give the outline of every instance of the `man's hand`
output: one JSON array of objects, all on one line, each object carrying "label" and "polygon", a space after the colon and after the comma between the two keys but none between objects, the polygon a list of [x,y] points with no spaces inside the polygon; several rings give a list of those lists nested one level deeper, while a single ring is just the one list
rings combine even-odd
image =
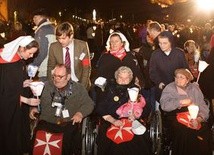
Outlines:
[{"label": "man's hand", "polygon": [[70,119],[74,122],[72,124],[74,125],[76,123],[81,123],[83,118],[83,116],[81,112],[76,112],[76,114]]}]

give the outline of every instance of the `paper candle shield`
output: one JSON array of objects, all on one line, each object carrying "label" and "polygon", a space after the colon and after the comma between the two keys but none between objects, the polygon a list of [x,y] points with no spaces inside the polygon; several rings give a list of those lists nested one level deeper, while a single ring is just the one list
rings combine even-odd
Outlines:
[{"label": "paper candle shield", "polygon": [[98,77],[95,81],[95,85],[101,86],[105,85],[107,80],[105,79],[107,78],[102,77]]},{"label": "paper candle shield", "polygon": [[31,82],[30,85],[31,90],[32,90],[34,95],[36,96],[40,96],[44,87],[44,83],[40,81],[41,82],[37,81],[34,81],[36,82]]},{"label": "paper candle shield", "polygon": [[208,66],[209,64],[206,63],[206,61],[199,60],[199,64],[198,68],[199,72],[203,72]]},{"label": "paper candle shield", "polygon": [[104,91],[105,87],[107,83],[107,79],[103,77],[98,77],[95,81],[95,85],[99,87]]},{"label": "paper candle shield", "polygon": [[142,125],[138,120],[134,120],[132,123],[132,132],[136,135],[140,135],[144,134],[144,133],[146,130],[145,126]]},{"label": "paper candle shield", "polygon": [[28,76],[31,77],[35,77],[36,73],[37,73],[38,67],[33,65],[29,65],[27,69],[28,72]]},{"label": "paper candle shield", "polygon": [[128,92],[130,100],[133,102],[135,102],[137,99],[139,91],[139,88],[135,87],[131,88],[128,88]]},{"label": "paper candle shield", "polygon": [[197,105],[191,104],[193,105],[189,105],[188,108],[188,109],[191,119],[196,119],[198,114],[199,108]]}]

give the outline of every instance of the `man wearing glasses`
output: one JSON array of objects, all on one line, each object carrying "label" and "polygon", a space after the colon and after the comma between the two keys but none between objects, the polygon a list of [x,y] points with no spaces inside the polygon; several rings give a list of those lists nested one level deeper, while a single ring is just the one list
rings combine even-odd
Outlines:
[{"label": "man wearing glasses", "polygon": [[[53,80],[46,83],[42,94],[40,99],[41,101],[41,111],[38,125],[36,130],[44,130],[53,133],[57,132],[63,133],[63,139],[62,154],[74,154],[74,146],[75,144],[74,137],[78,132],[78,124],[82,122],[82,119],[91,113],[94,107],[94,103],[89,96],[87,90],[80,84],[71,80],[70,68],[64,65],[65,64],[60,64],[55,67],[52,72],[52,76]],[[35,114],[39,112],[37,108],[31,108],[30,115],[31,119],[36,119]],[[35,145],[33,149],[36,149]]]}]

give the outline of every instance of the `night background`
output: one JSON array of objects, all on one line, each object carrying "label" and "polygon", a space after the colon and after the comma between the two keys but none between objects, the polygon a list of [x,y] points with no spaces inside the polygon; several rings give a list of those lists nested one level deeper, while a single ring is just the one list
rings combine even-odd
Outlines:
[{"label": "night background", "polygon": [[[92,20],[92,10],[96,8],[97,19],[102,19],[105,21],[109,20],[113,18],[119,19],[124,21],[133,23],[138,22],[143,22],[149,19],[166,22],[185,22],[189,17],[194,22],[198,23],[205,22],[205,20],[209,20],[213,13],[212,11],[211,14],[205,13],[199,10],[198,9],[195,4],[196,0],[189,0],[185,2],[181,3],[175,3],[166,7],[161,7],[160,3],[154,3],[155,0],[116,0],[118,1],[112,0],[60,0],[62,1],[56,0],[8,0],[8,10],[10,19],[13,18],[13,12],[17,10],[19,20],[31,19],[31,14],[35,9],[43,7],[48,9],[52,16],[56,18],[56,19],[61,18],[61,20],[66,20],[72,17],[72,15],[75,15],[85,19]],[[61,12],[61,16],[59,16],[59,12]],[[122,20],[120,17],[122,14]],[[166,0],[162,3],[167,2]]]}]

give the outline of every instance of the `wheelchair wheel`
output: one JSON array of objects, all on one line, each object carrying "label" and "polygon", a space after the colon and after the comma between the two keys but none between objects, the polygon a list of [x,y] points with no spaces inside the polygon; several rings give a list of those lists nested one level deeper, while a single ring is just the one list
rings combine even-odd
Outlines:
[{"label": "wheelchair wheel", "polygon": [[95,131],[95,125],[92,119],[93,118],[88,117],[83,120],[82,129],[82,153],[80,154],[85,155],[95,155],[96,149],[96,144],[95,142],[97,134]]},{"label": "wheelchair wheel", "polygon": [[158,155],[160,154],[162,142],[162,124],[161,115],[160,111],[155,111],[151,119],[150,126],[150,137],[152,141],[152,150],[153,154]]}]

